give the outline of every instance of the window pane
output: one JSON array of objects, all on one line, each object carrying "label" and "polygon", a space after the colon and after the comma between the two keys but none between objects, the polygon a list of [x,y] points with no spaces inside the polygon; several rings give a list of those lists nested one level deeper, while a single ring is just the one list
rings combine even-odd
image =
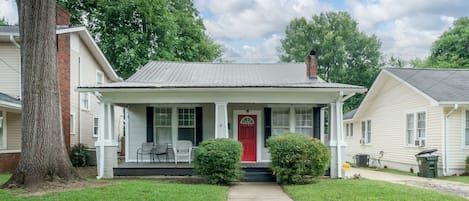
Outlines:
[{"label": "window pane", "polygon": [[178,131],[178,140],[188,140],[195,144],[195,129],[193,128],[179,128]]},{"label": "window pane", "polygon": [[353,136],[353,123],[351,123],[350,126],[350,136]]},{"label": "window pane", "polygon": [[276,135],[289,133],[289,129],[287,128],[273,128],[272,131],[272,135]]},{"label": "window pane", "polygon": [[421,113],[417,113],[417,118],[418,122],[417,125],[418,137],[420,138],[424,138],[426,135],[425,126],[426,128],[425,116],[425,112],[419,112]]},{"label": "window pane", "polygon": [[311,126],[311,128],[313,123],[312,120],[312,110],[308,109],[296,109],[295,112],[295,118],[296,126]]},{"label": "window pane", "polygon": [[364,140],[366,135],[366,125],[365,121],[363,121],[361,122],[362,136],[363,141]]},{"label": "window pane", "polygon": [[406,136],[407,144],[414,144],[414,114],[407,114],[406,117]]},{"label": "window pane", "polygon": [[312,136],[313,129],[311,128],[296,128],[295,132],[298,133],[310,136]]},{"label": "window pane", "polygon": [[93,135],[98,135],[99,129],[99,118],[96,118],[96,116],[93,120]]},{"label": "window pane", "polygon": [[368,139],[367,137],[367,143],[371,143],[371,120],[368,120],[367,123],[367,129],[368,137],[367,135]]},{"label": "window pane", "polygon": [[155,126],[171,126],[171,119],[172,109],[170,108],[155,108]]},{"label": "window pane", "polygon": [[178,111],[178,124],[179,126],[188,127],[194,127],[195,123],[195,109],[191,108],[179,108]]},{"label": "window pane", "polygon": [[156,138],[155,136],[156,142],[157,143],[171,143],[171,134],[172,128],[170,127],[157,127],[155,132]]},{"label": "window pane", "polygon": [[275,127],[289,127],[289,108],[273,108],[272,111],[272,126]]}]

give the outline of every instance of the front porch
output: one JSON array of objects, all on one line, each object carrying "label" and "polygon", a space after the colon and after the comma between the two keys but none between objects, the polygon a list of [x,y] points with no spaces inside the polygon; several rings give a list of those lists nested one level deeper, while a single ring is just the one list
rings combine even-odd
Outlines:
[{"label": "front porch", "polygon": [[[171,163],[140,163],[128,162],[126,163],[122,163],[117,166],[113,168],[114,176],[194,176],[193,164],[185,163],[177,163],[179,164]],[[272,174],[272,172],[269,167],[270,163],[266,162],[260,162],[258,163],[241,163],[241,167],[244,172],[243,176],[242,181],[255,182],[266,182],[275,181],[275,178]]]}]

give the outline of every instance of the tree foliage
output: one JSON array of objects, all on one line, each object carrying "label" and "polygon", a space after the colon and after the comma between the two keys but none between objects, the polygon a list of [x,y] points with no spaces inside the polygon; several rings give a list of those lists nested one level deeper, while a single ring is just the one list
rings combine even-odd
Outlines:
[{"label": "tree foliage", "polygon": [[[286,38],[281,41],[283,52],[279,59],[284,62],[304,62],[308,52],[313,48],[318,54],[318,72],[319,76],[327,81],[345,83],[370,87],[379,70],[380,64],[379,65],[380,54],[378,50],[381,44],[376,36],[369,36],[359,30],[357,24],[347,12],[328,12],[313,16],[309,21],[304,18],[295,19],[291,21],[286,30]],[[363,96],[357,96],[350,99],[345,106],[345,112],[358,106]]]},{"label": "tree foliage", "polygon": [[0,25],[8,25],[7,21],[5,17],[1,17],[3,18],[0,18]]},{"label": "tree foliage", "polygon": [[122,78],[127,78],[135,72],[138,67],[144,65],[150,60],[181,61],[212,61],[221,55],[221,49],[212,39],[205,34],[205,26],[191,0],[122,0],[118,1],[96,0],[62,0],[60,4],[65,7],[71,12],[72,23],[84,23],[93,34],[103,52],[117,72]]},{"label": "tree foliage", "polygon": [[455,21],[452,28],[442,34],[437,41],[435,41],[432,48],[431,53],[427,61],[427,65],[431,67],[444,68],[469,68],[469,17],[462,17]]}]

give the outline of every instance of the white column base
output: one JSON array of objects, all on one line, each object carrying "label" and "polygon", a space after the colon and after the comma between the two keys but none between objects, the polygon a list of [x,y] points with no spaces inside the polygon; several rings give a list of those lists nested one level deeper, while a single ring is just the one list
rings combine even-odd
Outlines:
[{"label": "white column base", "polygon": [[341,147],[340,145],[341,153],[341,157],[338,157],[337,152],[337,146],[333,145],[335,146],[330,146],[331,153],[330,170],[330,177],[333,178],[344,178],[345,174],[345,172],[340,168],[345,161],[339,161],[339,158],[342,159],[346,158],[345,157],[345,152],[346,146],[342,145]]},{"label": "white column base", "polygon": [[[117,162],[117,158],[118,144],[110,142],[111,141],[105,141],[104,144],[104,158],[103,163],[104,161],[103,170],[104,170],[101,178],[113,178],[113,167],[117,167],[118,163]],[[96,148],[96,157],[97,161],[102,161],[101,160],[101,157],[100,159],[101,153],[101,142],[97,141],[95,144]],[[97,162],[97,170],[100,170],[101,163]]]}]

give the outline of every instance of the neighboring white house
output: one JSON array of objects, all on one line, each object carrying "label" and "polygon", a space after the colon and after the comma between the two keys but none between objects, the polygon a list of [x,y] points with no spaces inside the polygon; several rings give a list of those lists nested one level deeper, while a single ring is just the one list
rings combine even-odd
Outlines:
[{"label": "neighboring white house", "polygon": [[354,161],[353,156],[357,154],[369,154],[376,157],[380,151],[384,151],[383,164],[390,168],[409,171],[411,167],[414,171],[418,170],[415,154],[424,150],[433,149],[438,149],[439,161],[439,174],[449,175],[463,173],[465,165],[465,160],[469,153],[469,70],[443,69],[383,68],[365,98],[357,110],[344,115],[344,129],[347,146],[346,151],[346,157],[348,161]]},{"label": "neighboring white house", "polygon": [[[301,133],[321,139],[332,148],[331,177],[342,177],[341,166],[343,158],[342,115],[342,102],[356,93],[363,93],[367,89],[357,86],[326,82],[316,76],[317,68],[315,53],[311,51],[306,65],[302,63],[254,64],[194,63],[184,62],[150,62],[125,81],[99,85],[82,85],[78,91],[99,93],[103,100],[101,105],[102,117],[100,135],[97,144],[101,156],[98,165],[98,177],[113,177],[112,168],[116,166],[114,151],[117,142],[111,124],[113,115],[109,111],[114,105],[126,107],[126,162],[136,162],[136,150],[145,142],[169,143],[174,145],[177,140],[191,140],[195,146],[201,141],[213,138],[231,138],[240,141],[244,146],[242,160],[248,162],[265,162],[270,160],[265,140],[271,136],[288,132]],[[330,135],[324,133],[324,113],[325,109],[330,110]]]},{"label": "neighboring white house", "polygon": [[[80,95],[76,90],[77,86],[85,84],[102,84],[121,80],[116,74],[91,36],[85,27],[79,27],[57,26],[58,47],[57,51],[58,59],[58,66],[59,80],[61,95],[64,132],[69,131],[69,146],[81,143],[93,148],[97,137],[98,123],[98,100],[93,93],[84,93]],[[8,128],[8,132],[0,132],[0,153],[19,153],[21,148],[21,105],[19,99],[21,95],[20,56],[20,50],[18,26],[0,26],[0,91],[5,100],[15,103],[9,107],[3,106],[0,98],[0,121],[3,117],[3,128]],[[116,108],[116,131],[120,136],[123,132],[123,112],[122,108]],[[65,138],[67,138],[67,133],[65,133]]]}]

